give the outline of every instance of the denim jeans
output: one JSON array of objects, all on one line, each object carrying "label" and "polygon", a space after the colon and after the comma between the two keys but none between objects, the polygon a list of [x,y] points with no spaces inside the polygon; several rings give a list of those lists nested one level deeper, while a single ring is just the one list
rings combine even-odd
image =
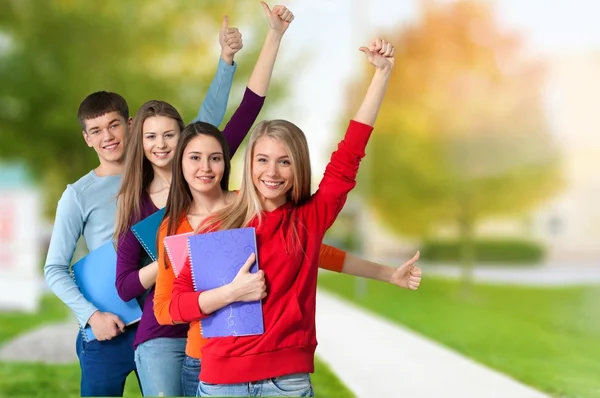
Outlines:
[{"label": "denim jeans", "polygon": [[183,395],[187,397],[195,397],[198,388],[199,380],[199,376],[201,367],[201,363],[199,359],[190,357],[186,355],[183,364],[181,371],[181,379],[183,387]]},{"label": "denim jeans", "polygon": [[183,392],[181,380],[181,374],[183,362],[185,355],[186,338],[155,338],[138,345],[135,351],[135,360],[144,396],[182,396]]},{"label": "denim jeans", "polygon": [[133,343],[136,332],[136,327],[126,328],[125,332],[110,340],[104,341],[95,340],[88,342],[84,341],[79,332],[76,342],[76,350],[81,370],[81,396],[91,396],[118,397],[123,395],[126,378],[132,371],[136,371],[134,356]]},{"label": "denim jeans", "polygon": [[259,381],[257,382],[233,384],[211,384],[200,381],[196,395],[200,397],[230,397],[253,396],[263,396],[261,397],[274,396],[307,397],[314,397],[314,394],[309,374],[307,373],[298,373]]}]

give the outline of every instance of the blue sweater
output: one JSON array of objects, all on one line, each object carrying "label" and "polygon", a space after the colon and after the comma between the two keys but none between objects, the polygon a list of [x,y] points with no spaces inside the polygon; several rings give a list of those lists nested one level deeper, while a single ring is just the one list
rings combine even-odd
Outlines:
[{"label": "blue sweater", "polygon": [[[44,277],[49,287],[75,314],[81,327],[85,327],[92,314],[99,309],[85,299],[70,275],[70,267],[78,240],[82,235],[90,252],[113,238],[116,214],[116,198],[121,182],[121,175],[99,177],[92,170],[76,182],[68,185],[57,205],[55,220],[49,248],[44,268]],[[219,126],[224,117],[235,70],[237,65],[229,65],[220,59],[215,77],[211,84],[195,121],[200,120]]]}]

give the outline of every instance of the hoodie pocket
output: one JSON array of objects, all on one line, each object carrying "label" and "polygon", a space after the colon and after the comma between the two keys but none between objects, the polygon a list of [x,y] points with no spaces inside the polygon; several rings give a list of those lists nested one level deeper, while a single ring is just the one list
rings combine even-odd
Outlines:
[{"label": "hoodie pocket", "polygon": [[[292,346],[305,345],[305,323],[301,309],[298,302],[297,298],[294,294],[290,294],[285,307],[281,319],[278,323],[281,323],[281,344],[277,345],[282,348]],[[286,322],[280,322],[284,320]]]}]

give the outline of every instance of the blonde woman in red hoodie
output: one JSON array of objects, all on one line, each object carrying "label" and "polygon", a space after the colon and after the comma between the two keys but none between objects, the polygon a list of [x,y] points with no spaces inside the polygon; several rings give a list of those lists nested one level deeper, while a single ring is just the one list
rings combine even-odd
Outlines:
[{"label": "blonde woman in red hoodie", "polygon": [[[203,363],[197,396],[314,396],[309,374],[314,371],[314,353],[316,348],[315,311],[318,258],[323,236],[345,204],[348,193],[355,187],[357,171],[383,99],[394,64],[394,47],[384,40],[375,39],[369,48],[361,48],[376,70],[364,99],[337,150],[333,153],[317,192],[311,196],[310,189],[311,171],[308,147],[304,133],[292,123],[282,120],[263,121],[253,129],[245,155],[244,173],[240,190],[232,205],[214,214],[205,225],[203,231],[255,227],[261,271],[252,275],[256,280],[256,286],[243,301],[262,299],[265,332],[261,335],[209,339],[202,349]],[[194,292],[189,267],[185,267],[174,283],[170,312],[173,322],[190,322],[207,316],[223,306],[224,289],[219,288],[204,292]],[[407,279],[408,288],[416,288],[420,282],[420,271],[415,267]]]}]

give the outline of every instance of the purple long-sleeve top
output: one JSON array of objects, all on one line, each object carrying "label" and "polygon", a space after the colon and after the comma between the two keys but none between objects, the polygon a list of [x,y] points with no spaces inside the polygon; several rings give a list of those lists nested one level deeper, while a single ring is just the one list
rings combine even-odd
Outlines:
[{"label": "purple long-sleeve top", "polygon": [[[117,255],[116,286],[118,293],[122,300],[127,301],[142,296],[146,291],[140,281],[139,274],[142,260],[145,255],[145,251],[131,230],[126,233],[118,242]],[[225,137],[229,145],[232,157],[238,148],[256,120],[263,106],[265,98],[258,95],[246,87],[242,101],[223,131]],[[149,290],[144,303],[143,314],[138,326],[133,348],[146,341],[156,338],[163,337],[186,338],[189,325],[160,325],[156,319],[153,311],[154,285]],[[158,210],[145,191],[141,199],[141,211],[140,220],[131,220],[131,225],[149,216]]]}]

